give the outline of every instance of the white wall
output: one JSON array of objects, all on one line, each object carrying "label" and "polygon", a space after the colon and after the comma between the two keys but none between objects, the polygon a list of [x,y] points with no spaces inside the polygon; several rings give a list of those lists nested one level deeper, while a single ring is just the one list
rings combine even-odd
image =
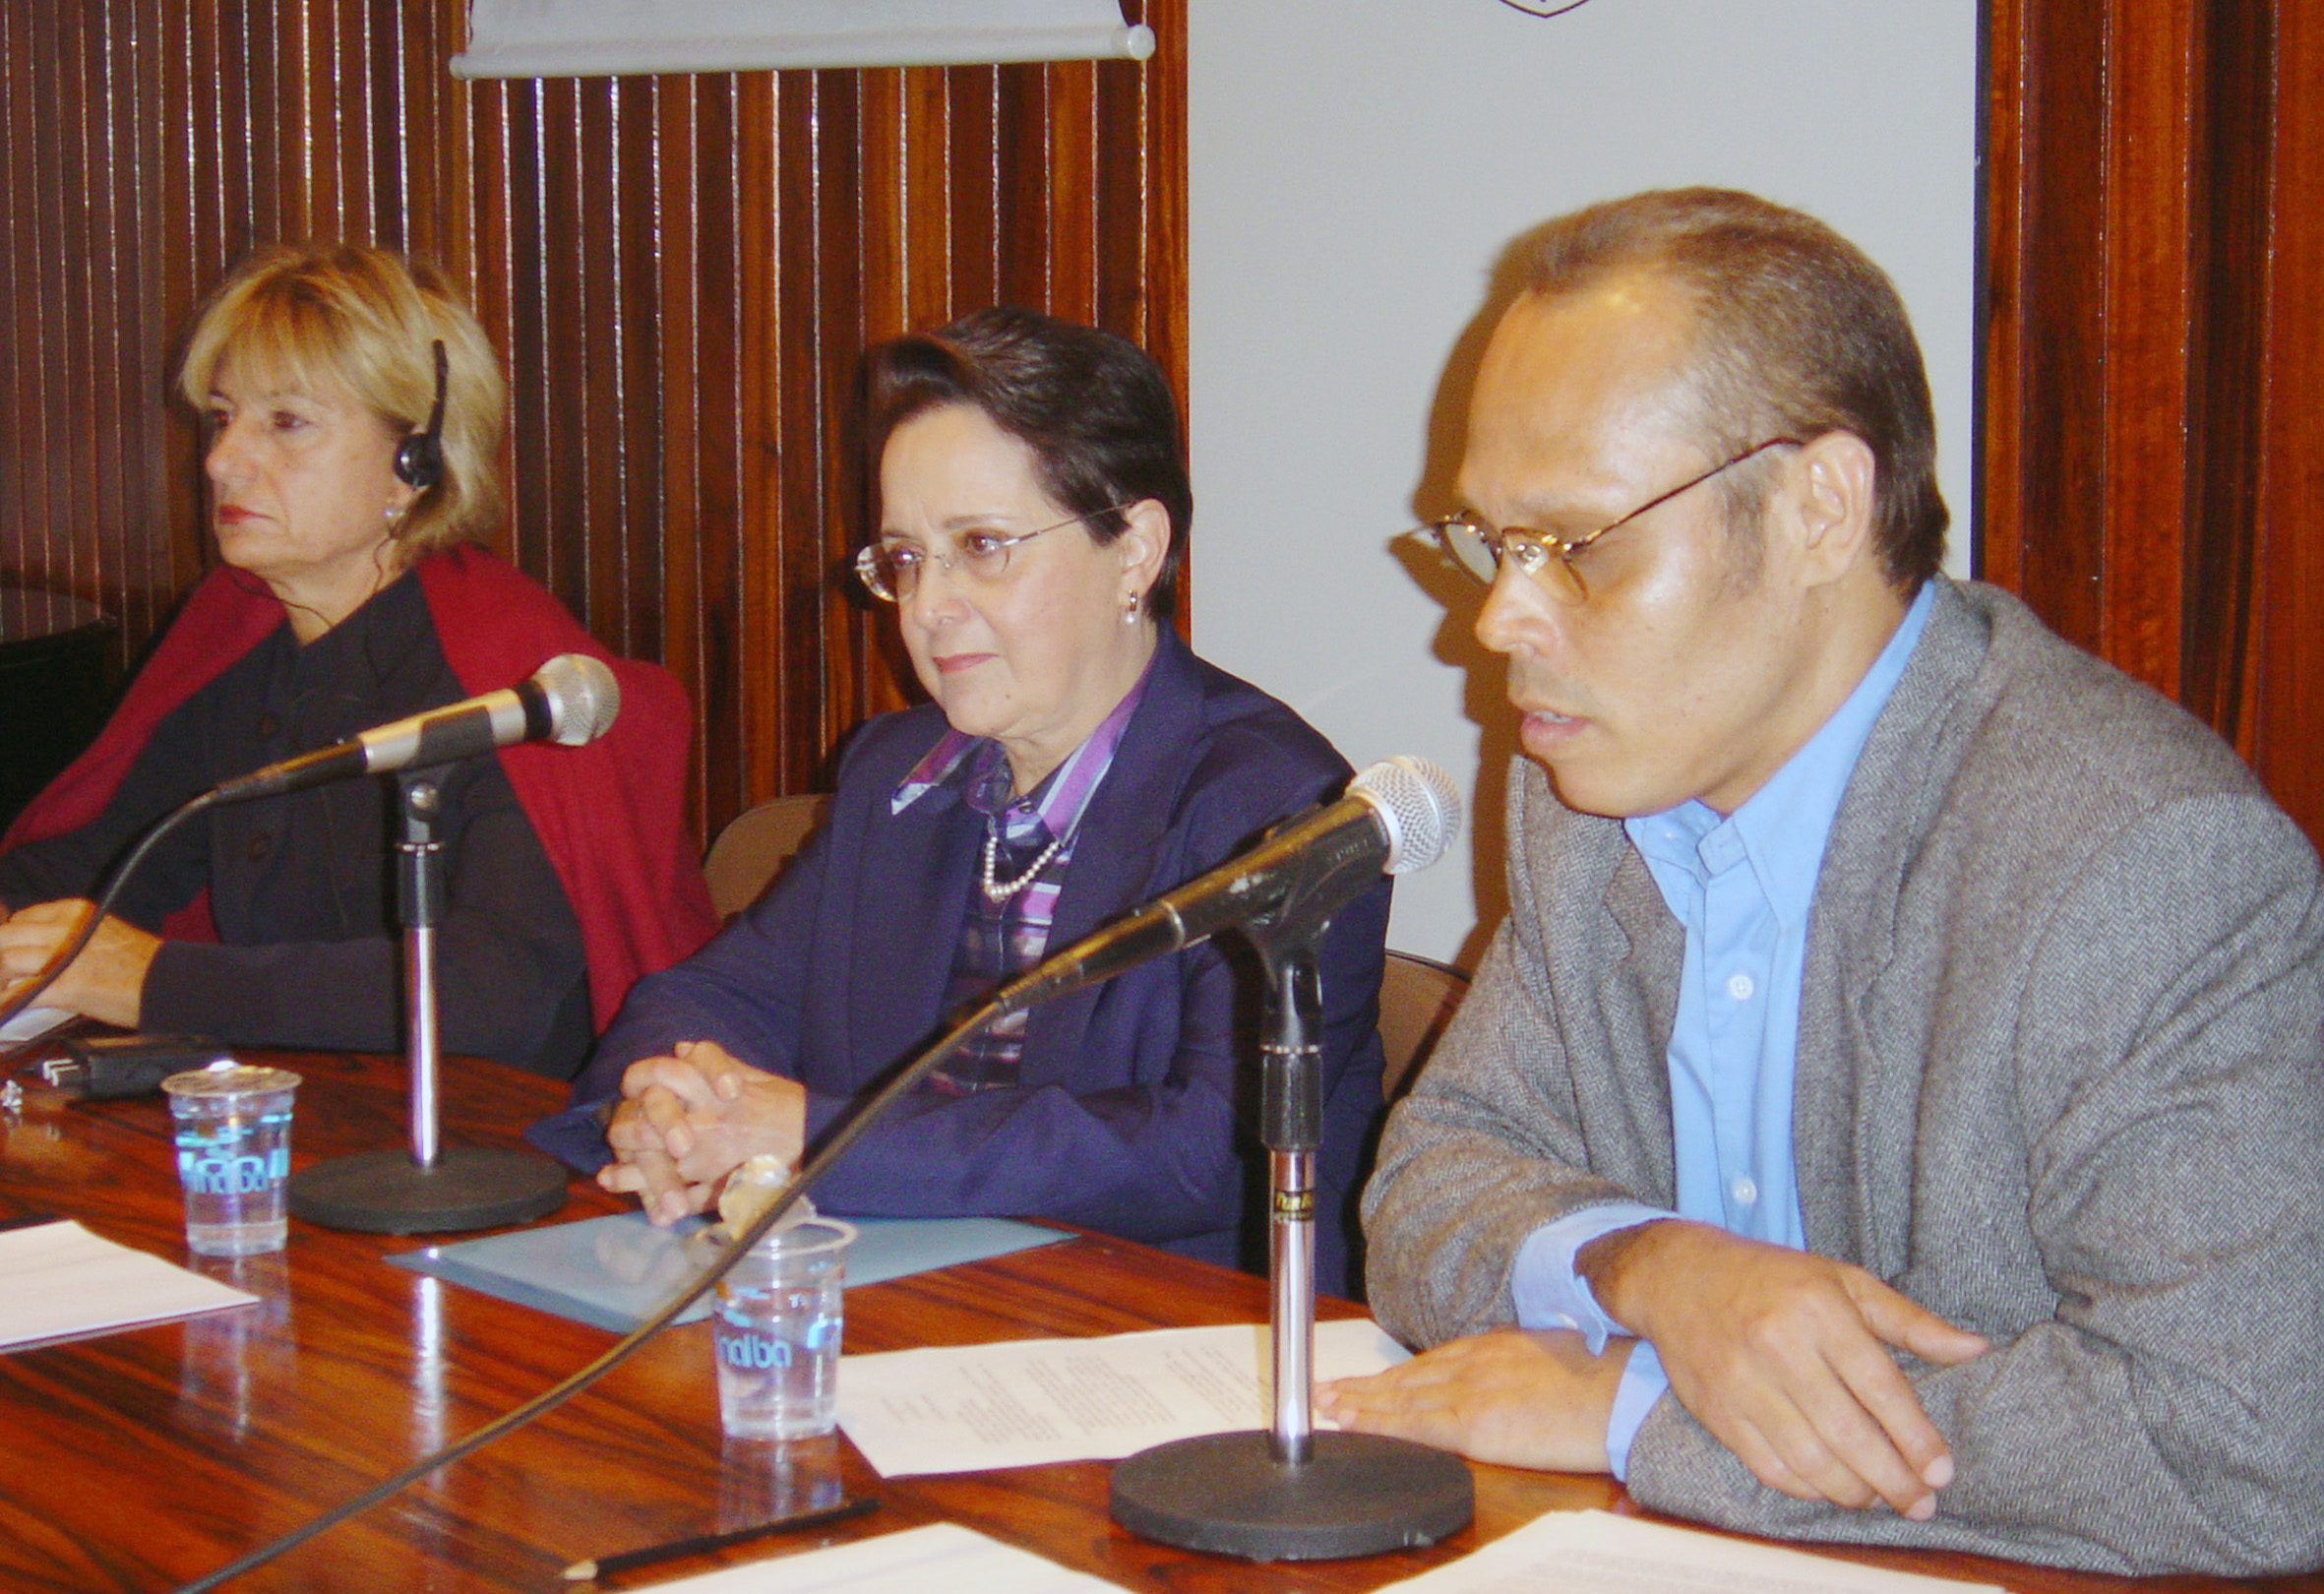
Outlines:
[{"label": "white wall", "polygon": [[1965,571],[1973,337],[1977,7],[1974,0],[1597,0],[1546,21],[1495,0],[1191,0],[1191,419],[1196,505],[1192,614],[1197,649],[1293,704],[1360,766],[1394,753],[1421,753],[1445,766],[1470,795],[1479,844],[1398,884],[1392,946],[1471,962],[1500,911],[1500,810],[1513,728],[1498,663],[1468,637],[1476,596],[1396,556],[1388,539],[1423,514],[1444,511],[1489,274],[1501,247],[1526,227],[1586,202],[1649,187],[1708,183],[1748,188],[1818,215],[1867,251],[1898,282],[1926,350],[1937,405],[1942,487],[1957,519],[1950,567]]}]

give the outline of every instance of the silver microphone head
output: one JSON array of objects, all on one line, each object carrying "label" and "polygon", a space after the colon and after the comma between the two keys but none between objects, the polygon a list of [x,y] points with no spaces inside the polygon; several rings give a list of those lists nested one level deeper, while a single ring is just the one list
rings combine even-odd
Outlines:
[{"label": "silver microphone head", "polygon": [[1442,768],[1425,758],[1405,755],[1378,762],[1359,772],[1350,783],[1348,793],[1362,797],[1376,810],[1389,836],[1389,853],[1383,872],[1393,875],[1424,868],[1436,862],[1459,835],[1463,810],[1457,786]]},{"label": "silver microphone head", "polygon": [[548,704],[551,722],[550,738],[561,745],[578,746],[591,742],[610,728],[621,706],[619,685],[610,667],[601,660],[583,653],[566,653],[550,658],[533,675]]}]

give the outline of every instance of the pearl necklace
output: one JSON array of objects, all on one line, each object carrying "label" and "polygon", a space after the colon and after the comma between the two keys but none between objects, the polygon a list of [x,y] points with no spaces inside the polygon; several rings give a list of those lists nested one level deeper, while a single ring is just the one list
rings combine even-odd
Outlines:
[{"label": "pearl necklace", "polygon": [[994,874],[999,836],[998,829],[989,826],[983,851],[981,889],[989,901],[997,905],[1006,901],[1031,883],[1059,852],[1066,840],[1065,836],[1054,837],[1027,869],[1011,881],[996,883]]}]

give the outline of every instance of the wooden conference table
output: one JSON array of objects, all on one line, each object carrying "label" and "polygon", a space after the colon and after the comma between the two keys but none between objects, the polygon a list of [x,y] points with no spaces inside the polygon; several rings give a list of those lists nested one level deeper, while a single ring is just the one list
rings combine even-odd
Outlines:
[{"label": "wooden conference table", "polygon": [[[98,1234],[225,1279],[262,1297],[261,1305],[0,1355],[0,1590],[169,1590],[275,1538],[558,1382],[610,1345],[613,1335],[381,1262],[424,1240],[332,1232],[295,1221],[283,1253],[235,1262],[189,1258],[161,1100],[71,1104],[35,1092],[20,1112],[0,1115],[0,1221],[37,1211],[74,1217]],[[225,1585],[234,1590],[553,1590],[568,1563],[763,1519],[773,1490],[763,1447],[721,1445],[705,1323],[668,1330],[566,1405]],[[825,1542],[949,1518],[1135,1590],[1368,1590],[1469,1551],[1549,1509],[1627,1505],[1613,1483],[1476,1465],[1477,1520],[1441,1546],[1350,1562],[1255,1565],[1156,1547],[1129,1537],[1107,1517],[1107,1464],[1082,1463],[946,1477],[882,1481],[842,1439],[826,1442],[784,1487],[797,1491],[821,1468],[823,1487],[877,1495],[881,1508],[806,1543],[776,1538],[613,1579],[629,1587]],[[1123,1242],[1079,1235],[1056,1246],[850,1291],[845,1335],[850,1352],[1264,1319],[1262,1282]],[[403,1143],[403,1073],[398,1060],[301,1054],[279,1059],[303,1073],[293,1138],[293,1164]],[[445,1143],[517,1145],[520,1126],[557,1104],[560,1086],[486,1063],[446,1068]],[[2196,1577],[2135,1581],[2065,1574],[1960,1556],[1842,1551],[1865,1562],[2061,1594],[2251,1587]],[[619,1208],[591,1185],[578,1181],[559,1221]],[[2264,1586],[2324,1594],[2324,1575]]]}]

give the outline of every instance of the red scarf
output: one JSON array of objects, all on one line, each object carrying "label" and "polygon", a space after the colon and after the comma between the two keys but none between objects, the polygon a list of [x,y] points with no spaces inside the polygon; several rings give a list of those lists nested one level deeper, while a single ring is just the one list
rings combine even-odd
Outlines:
[{"label": "red scarf", "polygon": [[[581,749],[534,743],[504,749],[497,755],[582,932],[595,1028],[603,1030],[634,981],[690,955],[718,926],[684,819],[686,756],[692,723],[691,706],[676,680],[657,666],[615,657],[600,645],[542,587],[487,551],[458,547],[424,557],[415,568],[440,644],[464,694],[477,695],[520,682],[557,652],[586,652],[612,666],[622,693],[621,709],[609,733]],[[0,842],[0,849],[79,829],[102,812],[159,721],[283,623],[281,605],[235,571],[220,567],[200,582],[94,743],[23,811]],[[215,940],[206,896],[170,918],[163,933],[178,939]]]}]

